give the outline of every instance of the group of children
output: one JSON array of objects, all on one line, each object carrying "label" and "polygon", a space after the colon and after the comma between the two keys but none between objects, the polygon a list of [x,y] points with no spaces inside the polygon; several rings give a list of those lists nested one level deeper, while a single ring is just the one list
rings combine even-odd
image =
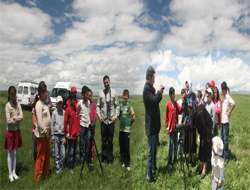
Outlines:
[{"label": "group of children", "polygon": [[[44,82],[40,82],[38,89],[38,93],[34,97],[34,108],[32,109],[33,119],[33,126],[34,159],[36,162],[35,181],[38,181],[41,176],[45,177],[49,177],[49,166],[50,146],[49,140],[51,136],[51,142],[55,149],[55,161],[56,173],[59,173],[64,167],[66,148],[68,149],[68,168],[72,174],[73,170],[78,163],[79,149],[80,151],[80,163],[86,161],[89,167],[93,166],[92,161],[94,157],[94,142],[92,138],[95,134],[96,112],[95,104],[92,100],[92,92],[87,86],[83,86],[82,91],[83,100],[78,101],[76,97],[76,88],[72,87],[71,91],[69,95],[68,104],[60,95],[56,99],[56,107],[51,116],[46,102],[47,94],[47,87]],[[225,82],[221,85],[222,93],[224,97],[221,111],[221,101],[218,88],[215,86],[213,81],[210,82],[205,92],[206,96],[202,96],[201,89],[198,89],[198,93],[196,101],[197,105],[204,103],[213,121],[213,128],[212,133],[213,137],[211,147],[212,152],[211,162],[213,170],[213,188],[215,189],[222,186],[223,176],[223,166],[224,162],[223,155],[224,153],[227,162],[229,161],[228,150],[228,134],[224,134],[223,127],[221,134],[222,140],[218,135],[218,126],[228,125],[230,120],[230,115],[235,105],[235,103],[227,92]],[[19,178],[16,174],[16,169],[17,149],[22,146],[22,141],[20,129],[20,122],[23,118],[22,108],[16,100],[16,88],[12,85],[8,91],[8,102],[5,107],[7,124],[7,129],[4,148],[8,150],[8,158],[9,180],[12,182]],[[181,94],[182,98],[176,102],[175,99],[175,90],[172,86],[169,90],[170,101],[167,104],[166,108],[165,123],[169,137],[169,148],[168,165],[171,170],[172,166],[172,151],[177,152],[178,131],[175,130],[175,125],[182,122],[182,118],[180,117],[184,110],[184,101],[187,90],[182,89]],[[131,127],[135,119],[135,115],[132,105],[128,102],[129,92],[126,88],[123,92],[123,101],[120,105],[120,122],[119,141],[122,166],[130,170],[130,148],[129,144]],[[177,154],[174,154],[174,163],[177,163]],[[80,139],[80,146],[78,146],[78,136]]]},{"label": "group of children", "polygon": [[[50,143],[54,146],[55,171],[58,175],[64,168],[66,151],[68,148],[68,167],[70,172],[73,173],[73,169],[79,163],[79,151],[80,153],[80,162],[82,163],[86,161],[89,167],[93,167],[92,161],[94,157],[94,143],[93,138],[95,134],[96,112],[96,108],[95,104],[92,100],[92,91],[86,86],[82,86],[82,100],[78,101],[76,97],[76,88],[72,87],[69,95],[68,102],[66,102],[65,97],[57,96],[56,101],[56,107],[51,116],[47,100],[48,93],[46,84],[43,81],[39,83],[38,92],[34,96],[34,103],[32,111],[33,117],[33,143],[34,159],[36,163],[35,176],[35,181],[39,181],[40,177],[49,178],[50,150]],[[5,149],[8,149],[8,159],[9,179],[11,183],[19,178],[16,174],[17,149],[22,146],[22,139],[20,129],[20,122],[23,119],[23,115],[21,106],[16,99],[16,88],[12,85],[8,91],[8,102],[5,107],[7,124],[7,129],[5,141]],[[123,101],[120,105],[120,126],[119,141],[122,166],[127,168],[130,172],[130,146],[129,144],[131,127],[135,119],[135,115],[132,105],[128,102],[129,92],[126,88],[123,93]],[[79,142],[80,142],[78,146],[78,137],[80,138]],[[48,141],[51,137],[51,142]]]},{"label": "group of children", "polygon": [[[222,188],[223,178],[224,156],[228,164],[229,161],[228,148],[229,125],[230,117],[231,113],[235,106],[235,103],[229,94],[228,89],[226,82],[223,82],[221,85],[222,94],[224,98],[222,102],[220,97],[218,88],[213,80],[206,85],[205,95],[203,97],[201,89],[198,89],[197,99],[192,94],[191,97],[195,102],[196,108],[200,105],[204,105],[212,120],[212,137],[211,142],[212,143],[208,142],[208,148],[202,151],[207,151],[206,155],[210,155],[211,162],[212,168],[212,189],[217,189]],[[185,85],[189,87],[181,90],[181,99],[176,102],[175,99],[175,90],[172,86],[169,90],[169,94],[170,100],[167,104],[166,108],[165,123],[167,131],[169,135],[169,148],[168,165],[169,169],[172,169],[172,157],[173,145],[174,147],[174,163],[178,162],[177,161],[177,151],[178,131],[175,130],[175,125],[182,123],[184,119],[182,114],[184,111],[185,103],[187,99],[186,93],[190,92],[190,88],[193,88],[190,81]],[[204,171],[206,170],[206,164],[202,163],[201,159],[201,168],[199,174],[201,174],[201,180],[205,177]],[[193,122],[195,120],[189,119],[189,123],[188,125],[194,128],[197,127]],[[218,135],[218,125],[221,129],[222,124],[221,139]],[[195,166],[194,161],[192,157],[192,166]],[[196,135],[195,138],[191,141],[196,140]],[[189,163],[191,160],[191,158],[189,157]],[[226,127],[223,130],[223,125]],[[198,141],[200,141],[199,136],[198,137]],[[222,109],[220,108],[222,103]]]}]

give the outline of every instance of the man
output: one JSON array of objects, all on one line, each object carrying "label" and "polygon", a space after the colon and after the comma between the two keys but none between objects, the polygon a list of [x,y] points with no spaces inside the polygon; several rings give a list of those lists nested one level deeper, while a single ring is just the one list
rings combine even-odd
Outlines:
[{"label": "man", "polygon": [[160,116],[159,102],[161,101],[164,88],[163,85],[160,85],[156,94],[155,95],[153,85],[155,81],[155,71],[153,67],[149,66],[146,73],[146,81],[143,92],[143,98],[146,112],[145,119],[145,126],[146,134],[148,138],[148,149],[147,170],[147,181],[151,183],[154,182],[153,175],[157,169],[156,165],[157,143],[157,137],[159,133],[161,127]]},{"label": "man", "polygon": [[224,146],[224,153],[225,159],[228,164],[229,160],[229,143],[228,139],[229,137],[229,133],[230,121],[231,113],[233,110],[235,106],[235,102],[234,101],[231,97],[227,92],[227,84],[224,80],[221,84],[221,88],[222,94],[224,97],[222,103],[222,116],[221,139],[222,139]]},{"label": "man", "polygon": [[110,79],[107,75],[103,77],[103,81],[105,89],[101,91],[98,98],[97,107],[96,111],[98,116],[101,123],[101,130],[102,150],[102,161],[104,166],[106,161],[107,162],[110,167],[113,161],[113,143],[114,129],[114,125],[118,116],[119,116],[120,110],[119,105],[119,101],[117,96],[116,91],[110,88]]}]

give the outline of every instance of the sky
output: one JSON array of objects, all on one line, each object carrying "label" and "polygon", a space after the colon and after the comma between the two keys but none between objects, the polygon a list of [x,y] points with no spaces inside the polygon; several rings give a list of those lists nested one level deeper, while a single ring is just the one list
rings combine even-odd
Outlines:
[{"label": "sky", "polygon": [[220,87],[221,82],[226,81],[232,93],[250,93],[250,4],[248,0],[169,0],[126,0],[122,1],[112,0],[51,0],[47,1],[37,0],[0,0],[0,90],[7,90],[10,85],[17,85],[18,81],[27,80],[39,82],[43,80],[51,91],[56,83],[60,81],[69,81],[90,87],[94,95],[98,95],[103,88],[103,75],[110,75],[111,88],[117,91],[118,95],[122,94],[123,89],[129,89],[130,94],[142,94],[146,78],[146,70],[151,65],[155,68],[156,74],[155,89],[162,83],[166,89],[164,94],[168,94],[169,87],[174,87],[177,95],[185,85],[185,81],[191,80],[194,86],[195,93],[199,87],[204,90],[207,82],[214,80],[216,86]]}]

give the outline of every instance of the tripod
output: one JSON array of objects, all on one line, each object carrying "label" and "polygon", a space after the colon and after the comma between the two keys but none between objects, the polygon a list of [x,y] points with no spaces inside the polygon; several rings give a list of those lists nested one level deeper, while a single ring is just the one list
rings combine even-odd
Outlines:
[{"label": "tripod", "polygon": [[[183,172],[183,177],[185,188],[186,190],[186,178],[184,164],[185,158],[183,144],[183,138],[184,130],[182,130],[181,129],[180,134],[178,141],[177,147],[180,147],[180,151],[181,163],[181,169]],[[175,152],[175,153],[177,157],[177,149]]]},{"label": "tripod", "polygon": [[[89,156],[90,155],[89,152],[90,152],[90,148],[91,144],[90,144],[93,139],[94,143],[94,144],[98,159],[102,174],[104,177],[103,169],[100,159],[98,151],[96,144],[96,143],[95,139],[93,135],[94,135],[94,131],[91,127],[90,132],[91,130],[91,136],[89,144],[87,148],[87,152]],[[82,173],[84,168],[85,162],[86,160],[84,156],[82,164],[80,177],[82,177]]]}]

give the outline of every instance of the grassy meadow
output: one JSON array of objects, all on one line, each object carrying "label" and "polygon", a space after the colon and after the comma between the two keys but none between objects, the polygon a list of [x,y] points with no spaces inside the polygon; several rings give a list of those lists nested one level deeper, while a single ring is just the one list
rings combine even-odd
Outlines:
[{"label": "grassy meadow", "polygon": [[[160,104],[161,114],[161,121],[162,127],[159,135],[160,141],[160,146],[158,147],[157,160],[156,184],[151,184],[146,182],[146,176],[148,149],[147,140],[145,133],[145,111],[142,96],[134,96],[129,99],[134,108],[136,116],[136,120],[132,127],[130,139],[131,165],[131,172],[121,167],[119,151],[119,121],[116,122],[114,141],[114,164],[110,167],[104,167],[104,176],[102,176],[98,161],[95,153],[94,163],[94,169],[90,171],[85,164],[82,178],[80,178],[80,164],[75,169],[72,175],[66,167],[60,174],[56,174],[54,161],[52,157],[50,162],[51,178],[47,180],[42,180],[38,182],[34,182],[35,165],[33,158],[32,139],[32,116],[31,112],[27,110],[23,110],[24,118],[21,124],[21,130],[23,145],[18,151],[17,168],[17,175],[21,178],[11,183],[8,178],[7,157],[7,150],[4,149],[4,144],[6,129],[5,104],[7,103],[7,92],[0,92],[0,145],[1,149],[0,164],[0,185],[1,189],[184,189],[183,174],[180,168],[180,164],[171,171],[167,168],[169,139],[165,129],[165,107],[170,98],[165,94]],[[224,167],[224,189],[250,189],[250,95],[241,95],[231,94],[236,103],[236,107],[232,113],[230,130],[229,135],[230,163]],[[198,154],[197,148],[196,161],[196,167],[192,168],[185,165],[185,169],[187,178],[187,189],[211,189],[211,163],[208,164],[206,177],[201,182],[200,176],[195,174],[199,167]],[[96,129],[96,140],[98,151],[101,152],[100,124],[97,120]],[[180,98],[177,94],[176,101]],[[97,98],[92,98],[96,102]]]}]

